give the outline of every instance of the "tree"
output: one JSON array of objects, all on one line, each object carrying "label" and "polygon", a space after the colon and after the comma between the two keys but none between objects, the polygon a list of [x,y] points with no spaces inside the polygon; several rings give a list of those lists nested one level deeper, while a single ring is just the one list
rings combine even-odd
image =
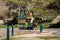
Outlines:
[{"label": "tree", "polygon": [[[22,8],[24,7],[27,8],[29,6],[30,9],[29,9],[30,12],[32,10],[33,12],[38,14],[41,13],[42,15],[46,15],[47,16],[49,15],[49,16],[54,16],[50,14],[54,14],[55,17],[55,14],[57,15],[57,12],[56,11],[52,9],[52,11],[50,9],[46,8],[48,6],[52,3],[58,0],[5,0],[6,2],[8,2],[8,3],[12,3],[12,4],[18,5],[18,7],[20,7],[19,9],[21,9],[21,6]],[[11,4],[10,5],[11,6]],[[54,14],[54,13],[56,13]],[[28,3],[29,3],[29,4]],[[13,7],[14,8],[14,7]],[[53,12],[52,11],[53,11]]]},{"label": "tree", "polygon": [[27,3],[23,0],[5,0],[5,2],[11,3],[9,2],[14,3],[20,6],[26,6]]}]

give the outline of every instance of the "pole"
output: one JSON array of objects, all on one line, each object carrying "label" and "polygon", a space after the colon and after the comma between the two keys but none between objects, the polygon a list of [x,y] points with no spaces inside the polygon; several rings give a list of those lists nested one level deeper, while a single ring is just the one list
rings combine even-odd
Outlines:
[{"label": "pole", "polygon": [[14,25],[12,23],[12,36],[14,36]]},{"label": "pole", "polygon": [[30,25],[31,25],[29,21],[28,23],[28,28],[30,31]]},{"label": "pole", "polygon": [[40,24],[40,33],[41,33],[43,29],[42,24],[41,22]]},{"label": "pole", "polygon": [[7,24],[7,40],[9,40],[9,26]]},{"label": "pole", "polygon": [[23,31],[24,29],[24,23],[23,25]]}]

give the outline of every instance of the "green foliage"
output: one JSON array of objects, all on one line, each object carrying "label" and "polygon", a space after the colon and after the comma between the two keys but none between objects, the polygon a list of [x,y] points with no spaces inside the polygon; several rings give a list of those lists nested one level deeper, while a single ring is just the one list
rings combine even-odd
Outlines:
[{"label": "green foliage", "polygon": [[6,25],[0,25],[0,28],[6,28]]},{"label": "green foliage", "polygon": [[[41,14],[46,16],[52,16],[54,19],[58,14],[59,12],[60,14],[59,10],[49,9],[45,8],[48,6],[52,3],[55,2],[57,6],[58,5],[59,7],[58,3],[59,5],[59,1],[57,0],[5,0],[5,2],[9,2],[7,3],[12,2],[20,6],[26,6],[27,8],[28,4],[30,7],[29,11],[30,10],[31,10],[36,14],[40,13]],[[30,4],[27,3],[29,2]],[[56,3],[56,1],[57,1],[57,2]],[[52,14],[53,15],[51,15],[51,14]]]},{"label": "green foliage", "polygon": [[23,5],[23,6],[27,4],[24,0],[18,0],[20,1],[16,0],[4,0],[7,2],[12,2],[17,4],[18,5]]}]

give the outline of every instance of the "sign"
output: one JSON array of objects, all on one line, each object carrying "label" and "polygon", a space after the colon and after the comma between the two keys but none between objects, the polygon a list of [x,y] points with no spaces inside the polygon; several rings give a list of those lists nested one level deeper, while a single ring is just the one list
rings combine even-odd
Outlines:
[{"label": "sign", "polygon": [[18,20],[18,23],[26,23],[26,20]]},{"label": "sign", "polygon": [[31,17],[33,16],[29,14],[31,13],[27,13],[26,16],[27,17]]}]

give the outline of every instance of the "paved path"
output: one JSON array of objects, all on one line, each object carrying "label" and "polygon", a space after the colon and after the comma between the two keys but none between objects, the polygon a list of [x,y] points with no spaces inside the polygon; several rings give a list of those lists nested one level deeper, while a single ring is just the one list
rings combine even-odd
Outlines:
[{"label": "paved path", "polygon": [[[60,30],[56,29],[44,29],[43,32],[49,32],[51,33],[54,32],[52,33],[58,36],[60,36]],[[2,37],[6,37],[6,28],[0,28],[0,40]],[[19,32],[18,28],[16,28],[14,29],[15,33],[14,34],[18,33]],[[11,27],[10,29],[10,36],[11,34]],[[24,32],[27,31],[29,30],[24,30]],[[39,30],[35,30],[38,31],[39,33]],[[36,35],[38,34],[33,34]],[[22,31],[21,29],[20,31]],[[32,31],[32,30],[31,29],[31,31]]]}]

